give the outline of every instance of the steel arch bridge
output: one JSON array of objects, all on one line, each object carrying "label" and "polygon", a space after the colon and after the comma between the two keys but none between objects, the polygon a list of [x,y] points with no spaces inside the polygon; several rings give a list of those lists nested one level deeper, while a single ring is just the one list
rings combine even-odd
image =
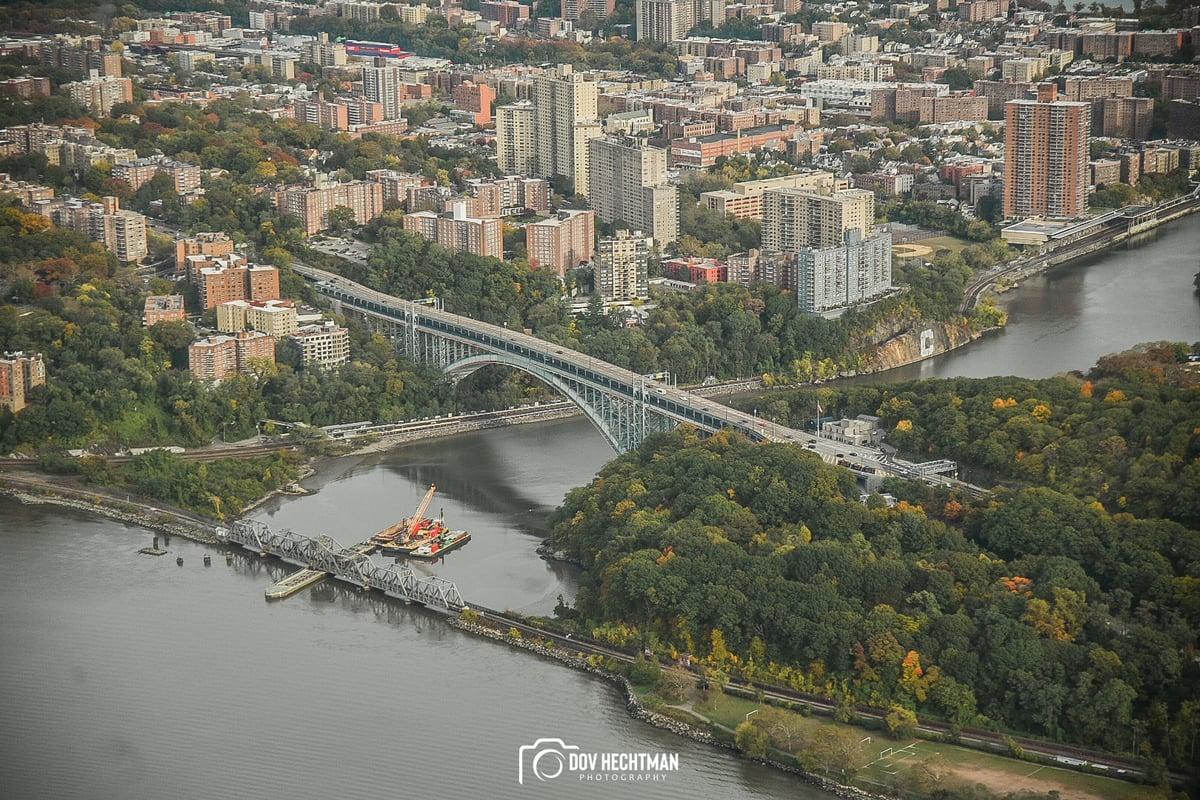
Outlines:
[{"label": "steel arch bridge", "polygon": [[752,441],[795,441],[797,432],[664,383],[526,334],[443,311],[436,299],[428,303],[401,300],[324,271],[298,264],[292,268],[313,282],[318,292],[332,300],[338,312],[360,314],[371,326],[401,344],[404,351],[414,362],[435,365],[452,377],[462,377],[486,365],[502,364],[534,375],[576,404],[619,454],[635,448],[648,436],[687,423],[708,434],[728,427],[740,431]]}]

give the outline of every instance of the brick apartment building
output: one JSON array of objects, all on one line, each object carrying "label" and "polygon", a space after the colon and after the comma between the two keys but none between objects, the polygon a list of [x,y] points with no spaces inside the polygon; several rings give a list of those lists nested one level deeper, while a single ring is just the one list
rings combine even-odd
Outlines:
[{"label": "brick apartment building", "polygon": [[319,175],[316,186],[309,187],[287,187],[276,192],[276,203],[279,210],[297,217],[306,233],[310,235],[330,227],[329,213],[339,206],[349,208],[354,214],[355,224],[363,225],[383,212],[383,193],[381,184],[373,181],[353,181],[345,183],[333,183],[324,175]]},{"label": "brick apartment building", "polygon": [[568,270],[591,261],[594,250],[596,213],[591,210],[563,210],[546,220],[526,225],[527,248],[530,265],[535,269],[551,269],[561,276]]},{"label": "brick apartment building", "polygon": [[41,354],[31,355],[19,352],[5,352],[0,358],[0,408],[6,408],[14,414],[22,410],[26,405],[26,398],[30,389],[46,383],[46,374],[45,365]]},{"label": "brick apartment building", "polygon": [[1091,114],[1091,104],[1065,101],[1046,103],[1015,99],[1007,104],[1004,208],[1004,215],[1009,218],[1039,216],[1076,218],[1087,210],[1088,163]]},{"label": "brick apartment building", "polygon": [[184,299],[182,295],[152,295],[147,297],[144,305],[143,322],[144,327],[150,327],[160,322],[183,321],[187,320],[184,305]]},{"label": "brick apartment building", "polygon": [[248,263],[242,256],[232,255],[210,259],[197,256],[188,257],[188,280],[197,286],[200,298],[200,307],[205,310],[212,309],[223,303],[239,300],[275,300],[280,298],[279,271],[275,267]]},{"label": "brick apartment building", "polygon": [[205,380],[220,380],[232,374],[244,372],[252,359],[262,359],[275,364],[275,339],[268,334],[255,331],[245,331],[229,336],[224,335],[209,337],[198,341],[189,346],[188,361],[189,369],[199,378]]}]

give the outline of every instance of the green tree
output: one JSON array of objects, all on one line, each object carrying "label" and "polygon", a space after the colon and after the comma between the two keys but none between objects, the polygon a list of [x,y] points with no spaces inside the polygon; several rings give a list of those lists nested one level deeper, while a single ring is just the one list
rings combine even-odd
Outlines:
[{"label": "green tree", "polygon": [[690,672],[676,664],[663,670],[659,690],[665,699],[676,703],[686,701],[690,696],[696,682]]},{"label": "green tree", "polygon": [[829,726],[822,726],[813,733],[809,746],[797,753],[797,760],[807,769],[818,769],[829,775],[837,776],[843,780],[852,778],[862,760],[862,747],[859,736],[851,730]]},{"label": "green tree", "polygon": [[356,219],[355,212],[351,208],[344,206],[337,206],[329,211],[329,228],[335,232],[342,233],[352,229],[356,224]]},{"label": "green tree", "polygon": [[916,735],[918,728],[918,719],[914,712],[906,708],[896,706],[891,708],[886,717],[886,723],[890,734],[897,739],[909,739]]},{"label": "green tree", "polygon": [[751,721],[744,721],[735,728],[735,743],[739,750],[751,758],[765,758],[770,748],[770,735],[764,730]]}]

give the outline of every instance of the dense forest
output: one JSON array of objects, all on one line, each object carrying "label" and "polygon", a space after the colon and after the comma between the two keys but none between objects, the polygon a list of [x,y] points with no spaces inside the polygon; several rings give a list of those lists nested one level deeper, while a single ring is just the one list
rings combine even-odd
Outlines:
[{"label": "dense forest", "polygon": [[817,399],[843,416],[877,415],[888,432],[888,442],[918,461],[935,454],[967,465],[969,477],[1041,486],[1101,503],[1110,512],[1175,520],[1193,528],[1200,528],[1200,436],[1196,424],[1200,417],[1200,372],[1186,358],[1192,347],[1166,343],[1102,357],[1088,373],[1037,380],[1002,378],[934,380],[899,384],[836,387],[773,397],[765,406],[781,419],[804,425]]},{"label": "dense forest", "polygon": [[[573,491],[553,519],[553,541],[586,568],[575,607],[559,607],[564,623],[610,641],[696,655],[712,670],[784,684],[847,702],[906,709],[961,725],[987,726],[1144,756],[1153,764],[1191,765],[1200,731],[1200,676],[1194,654],[1200,629],[1200,534],[1178,522],[1106,507],[1091,495],[1038,485],[1001,486],[981,499],[894,479],[884,486],[900,499],[891,508],[878,493],[863,500],[853,475],[791,445],[751,445],[729,433],[702,439],[688,429],[658,436],[606,466],[591,485]],[[1099,401],[1083,421],[1062,409],[1076,427],[1095,426],[1094,437],[1130,424],[1120,402],[1103,403],[1111,393],[1161,394],[1134,438],[1164,460],[1195,465],[1197,397],[1184,375],[1139,390],[1139,370],[1110,366],[1075,384],[1075,396]],[[995,379],[978,388],[1015,410],[1031,395],[1039,400],[1023,413],[1051,418],[1037,406],[1062,402],[1063,382]],[[969,385],[930,387],[929,415],[973,403]],[[995,413],[972,415],[971,442],[1017,427],[998,405]],[[939,427],[914,405],[903,417],[921,428]],[[1190,419],[1188,435],[1170,435],[1179,418]],[[1143,477],[1144,482],[1179,480],[1163,474]]]}]

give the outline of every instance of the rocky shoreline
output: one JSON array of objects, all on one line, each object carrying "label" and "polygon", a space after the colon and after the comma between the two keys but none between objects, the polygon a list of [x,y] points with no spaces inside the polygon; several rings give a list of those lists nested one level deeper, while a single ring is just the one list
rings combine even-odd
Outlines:
[{"label": "rocky shoreline", "polygon": [[535,549],[535,553],[541,558],[546,561],[570,564],[582,568],[582,564],[577,560],[570,557],[565,551],[557,549],[554,547],[551,539],[545,539]]},{"label": "rocky shoreline", "polygon": [[39,505],[52,505],[79,510],[128,524],[206,544],[219,544],[213,530],[220,524],[215,521],[204,521],[182,517],[173,512],[141,504],[137,500],[122,501],[113,497],[74,490],[68,487],[40,485],[5,481],[4,476],[0,476],[0,495],[8,496],[24,504]]},{"label": "rocky shoreline", "polygon": [[[706,730],[646,708],[637,696],[626,677],[590,662],[579,653],[575,653],[537,641],[514,637],[490,627],[453,617],[449,619],[450,625],[465,632],[516,647],[559,662],[572,668],[597,677],[615,686],[623,695],[627,712],[634,718],[653,726],[706,745],[718,747],[744,758],[732,743],[719,739]],[[854,787],[841,784],[771,759],[749,759],[787,773],[830,794],[849,800],[890,800],[886,795],[876,794]]]}]

